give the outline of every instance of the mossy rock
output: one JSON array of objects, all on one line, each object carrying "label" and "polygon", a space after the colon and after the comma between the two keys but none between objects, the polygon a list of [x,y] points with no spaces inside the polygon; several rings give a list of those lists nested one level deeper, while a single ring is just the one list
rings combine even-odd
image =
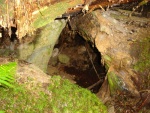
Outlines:
[{"label": "mossy rock", "polygon": [[64,64],[65,64],[69,63],[70,59],[67,55],[63,54],[60,54],[58,57],[59,61]]},{"label": "mossy rock", "polygon": [[59,76],[53,76],[50,81],[52,81],[51,82],[48,87],[43,90],[41,90],[40,85],[36,87],[31,87],[31,90],[25,88],[26,85],[17,85],[16,83],[16,87],[13,89],[6,89],[1,87],[0,90],[0,110],[7,111],[5,112],[25,113],[42,113],[46,112],[61,113],[84,113],[82,112],[91,113],[107,113],[107,109],[105,105],[97,98],[95,94],[93,94],[89,91],[78,86],[74,84],[73,84],[68,80],[63,79]]},{"label": "mossy rock", "polygon": [[[0,87],[0,111],[4,112],[13,113],[66,113],[84,113],[82,112],[91,113],[107,113],[107,109],[106,107],[96,95],[91,93],[89,90],[82,88],[75,84],[72,84],[69,80],[63,79],[59,76],[53,76],[51,77],[47,75],[42,71],[38,68],[31,64],[27,64],[22,62],[16,63],[17,62],[8,63],[8,60],[5,65],[1,65],[1,73],[0,75],[5,75],[6,77],[10,76],[12,80],[17,82],[10,83],[14,86],[12,87]],[[16,68],[17,66],[17,70],[16,72]],[[2,61],[6,59],[1,60]]]}]

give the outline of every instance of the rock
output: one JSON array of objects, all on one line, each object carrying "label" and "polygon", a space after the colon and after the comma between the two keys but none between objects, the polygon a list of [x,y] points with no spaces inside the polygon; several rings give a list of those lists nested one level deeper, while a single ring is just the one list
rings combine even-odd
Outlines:
[{"label": "rock", "polygon": [[18,83],[26,83],[30,82],[35,84],[33,85],[43,84],[41,85],[48,84],[50,83],[50,76],[49,76],[46,74],[36,66],[33,64],[23,63],[19,63],[17,71],[17,79]]},{"label": "rock", "polygon": [[46,72],[47,68],[48,62],[52,54],[53,48],[62,30],[65,26],[66,25],[66,21],[63,19],[61,20],[55,20],[54,22],[50,23],[44,27],[41,28],[36,31],[37,35],[36,33],[34,36],[35,37],[33,42],[28,43],[20,45],[18,49],[19,57],[17,58],[24,60],[25,60],[36,65],[37,66],[45,72]]},{"label": "rock", "polygon": [[[107,107],[92,93],[86,89],[82,88],[75,84],[73,84],[68,80],[64,79],[59,76],[53,76],[51,77],[46,74],[36,66],[32,64],[22,61],[18,61],[16,62],[12,62],[19,65],[15,65],[15,67],[17,66],[16,79],[15,78],[17,84],[15,85],[14,89],[6,88],[8,89],[1,88],[1,90],[0,94],[1,100],[5,100],[1,103],[1,107],[6,111],[11,111],[9,112],[18,111],[16,110],[20,111],[24,110],[19,106],[29,106],[28,110],[26,110],[26,112],[35,111],[40,111],[44,113],[56,112],[59,113],[63,112],[64,113],[71,113],[75,111],[80,113],[84,111],[88,113],[97,113],[101,112],[103,113],[107,113]],[[8,58],[0,58],[0,64],[3,63],[1,62],[6,63],[10,62]],[[8,66],[5,71],[5,72],[9,72],[7,73],[9,76],[9,73],[14,71],[14,64],[13,67],[13,69],[11,64],[11,71],[8,71]],[[39,106],[42,105],[42,107],[36,107]],[[13,99],[13,104],[12,102]],[[14,106],[16,107],[11,107]],[[90,107],[93,106],[95,107]]]},{"label": "rock", "polygon": [[[16,61],[14,62],[17,64],[17,68],[15,76],[16,82],[20,84],[26,84],[26,87],[29,88],[33,85],[36,87],[37,85],[41,85],[45,87],[46,83],[48,85],[50,82],[51,77],[44,73],[43,71],[33,64],[28,63],[24,61],[22,61],[15,59],[14,61],[14,59],[10,59],[6,57],[7,58],[3,57],[5,58],[0,57],[0,65],[4,64],[8,64],[8,63]],[[14,70],[15,72],[15,69],[12,69],[11,72],[12,74]]]},{"label": "rock", "polygon": [[58,58],[60,62],[65,64],[69,63],[70,58],[66,55],[64,54],[59,54]]},{"label": "rock", "polygon": [[50,62],[50,63],[52,66],[56,66],[58,62],[58,57],[56,55],[55,57],[51,57]]}]

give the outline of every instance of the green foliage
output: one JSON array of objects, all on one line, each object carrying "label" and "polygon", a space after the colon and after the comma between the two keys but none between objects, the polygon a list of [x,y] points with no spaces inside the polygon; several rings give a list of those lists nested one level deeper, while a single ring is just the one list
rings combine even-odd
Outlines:
[{"label": "green foliage", "polygon": [[1,86],[0,91],[0,109],[1,109],[7,112],[14,113],[43,113],[44,110],[47,113],[50,111],[46,110],[50,108],[49,104],[50,106],[49,100],[50,100],[48,95],[43,92],[37,92],[37,91],[33,89],[31,89],[35,91],[28,90],[23,86],[21,86],[17,84],[14,84],[15,88],[13,89],[7,88],[9,89],[3,88]]},{"label": "green foliage", "polygon": [[34,87],[31,88],[33,89],[28,90],[25,88],[26,86],[25,84],[23,85],[14,84],[16,88],[12,89],[8,88],[8,89],[0,87],[0,110],[3,110],[7,112],[18,113],[66,113],[84,113],[82,112],[91,113],[107,113],[106,108],[96,96],[89,91],[79,87],[78,86],[71,83],[67,80],[64,80],[58,76],[55,76],[51,78],[51,83],[47,89],[43,90],[40,89],[40,86]]},{"label": "green foliage", "polygon": [[11,62],[6,64],[0,65],[0,86],[9,87],[13,87],[12,83],[14,82],[14,76],[16,72],[17,63],[15,62]]},{"label": "green foliage", "polygon": [[89,91],[78,86],[70,83],[69,80],[63,80],[59,77],[61,76],[54,76],[52,80],[52,82],[53,84],[49,86],[49,90],[52,91],[52,98],[51,103],[52,109],[54,113],[84,113],[82,112],[91,113],[107,113],[106,108],[96,96]]},{"label": "green foliage", "polygon": [[0,113],[5,113],[5,111],[0,110]]},{"label": "green foliage", "polygon": [[120,90],[121,89],[121,85],[118,83],[122,83],[121,82],[118,77],[114,72],[110,72],[108,73],[107,74],[108,78],[109,86],[111,93],[111,95],[114,95],[116,92],[116,90]]},{"label": "green foliage", "polygon": [[112,58],[108,55],[105,55],[102,57],[105,62],[106,71],[107,70],[108,70],[112,62]]}]

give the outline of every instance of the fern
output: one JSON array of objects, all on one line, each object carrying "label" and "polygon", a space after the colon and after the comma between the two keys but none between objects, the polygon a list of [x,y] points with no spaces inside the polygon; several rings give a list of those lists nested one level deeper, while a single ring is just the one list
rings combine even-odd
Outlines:
[{"label": "fern", "polygon": [[11,62],[6,64],[0,65],[0,86],[7,87],[13,87],[14,77],[14,76],[16,72],[17,63],[15,62]]},{"label": "fern", "polygon": [[0,110],[0,113],[5,113],[5,111]]}]

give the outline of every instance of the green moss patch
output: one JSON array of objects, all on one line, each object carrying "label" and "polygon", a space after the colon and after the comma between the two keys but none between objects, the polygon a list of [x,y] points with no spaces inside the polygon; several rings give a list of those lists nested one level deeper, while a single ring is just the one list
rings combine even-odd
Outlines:
[{"label": "green moss patch", "polygon": [[111,93],[111,95],[114,95],[115,94],[117,90],[121,90],[121,86],[119,85],[120,81],[117,75],[113,72],[108,72],[110,73],[107,73],[108,78],[109,86]]},{"label": "green moss patch", "polygon": [[63,80],[58,76],[54,76],[53,79],[53,83],[49,88],[51,92],[52,90],[52,98],[51,103],[53,106],[52,108],[55,113],[81,113],[85,112],[88,113],[107,113],[106,108],[98,98],[93,94],[89,91],[78,86],[70,83],[69,80]]},{"label": "green moss patch", "polygon": [[148,37],[139,42],[139,55],[138,62],[135,64],[134,69],[137,71],[143,72],[147,70],[150,70],[150,37]]},{"label": "green moss patch", "polygon": [[[11,113],[9,112],[16,113],[37,113],[35,112],[43,113],[41,112],[46,111],[46,108],[48,108],[49,103],[48,105],[47,103],[48,95],[45,94],[41,92],[41,93],[38,94],[41,96],[33,95],[35,94],[29,91],[25,90],[25,88],[20,86],[19,88],[18,84],[15,89],[8,89],[0,88],[0,109],[6,112]],[[44,95],[44,99],[43,97]]]},{"label": "green moss patch", "polygon": [[89,91],[71,83],[70,82],[69,80],[65,80],[63,79],[59,76],[53,76],[51,79],[51,83],[47,88],[43,89],[41,89],[40,85],[36,87],[32,87],[28,90],[27,91],[25,83],[24,85],[20,85],[16,84],[14,89],[8,89],[1,87],[0,88],[0,110],[7,112],[20,113],[51,113],[49,112],[56,113],[84,113],[82,112],[91,113],[107,113],[107,109],[97,97]]}]

